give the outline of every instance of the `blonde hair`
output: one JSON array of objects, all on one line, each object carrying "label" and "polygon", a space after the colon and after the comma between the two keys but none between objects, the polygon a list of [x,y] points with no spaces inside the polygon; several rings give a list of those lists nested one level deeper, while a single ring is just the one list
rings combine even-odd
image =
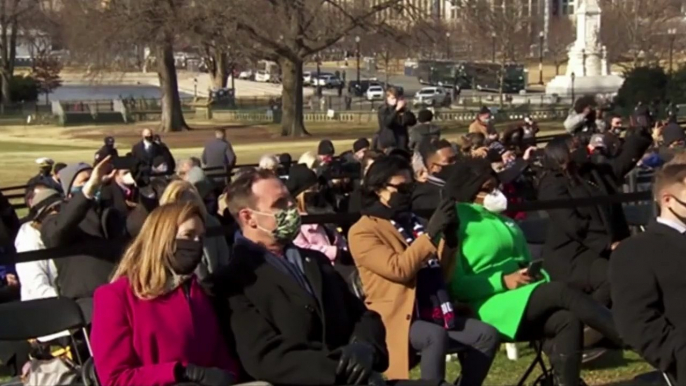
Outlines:
[{"label": "blonde hair", "polygon": [[198,206],[202,214],[201,217],[205,222],[208,214],[204,203],[198,191],[193,184],[184,180],[174,180],[165,189],[159,201],[161,205],[180,202],[191,202]]},{"label": "blonde hair", "polygon": [[302,164],[306,165],[308,169],[313,169],[318,165],[316,165],[318,160],[316,155],[311,151],[306,151],[308,152],[303,153],[299,159],[297,164]]},{"label": "blonde hair", "polygon": [[202,219],[202,213],[199,206],[191,202],[179,202],[159,206],[146,219],[139,234],[127,249],[112,278],[112,282],[122,277],[126,277],[135,295],[141,299],[153,299],[166,293],[174,276],[170,267],[170,261],[175,250],[175,242],[179,226],[186,221],[195,217]]},{"label": "blonde hair", "polygon": [[259,161],[258,166],[260,169],[269,170],[276,170],[279,164],[279,160],[278,159],[275,155],[271,154],[266,154],[261,157]]}]

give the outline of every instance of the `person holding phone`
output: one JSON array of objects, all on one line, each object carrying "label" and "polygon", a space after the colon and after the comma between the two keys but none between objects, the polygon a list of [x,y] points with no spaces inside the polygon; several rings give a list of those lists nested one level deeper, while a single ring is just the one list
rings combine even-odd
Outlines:
[{"label": "person holding phone", "polygon": [[443,200],[425,225],[410,209],[414,181],[412,168],[407,160],[394,156],[385,156],[375,162],[364,177],[362,217],[349,231],[350,250],[358,270],[368,308],[380,314],[387,331],[386,342],[390,357],[389,367],[385,374],[390,379],[407,379],[417,353],[421,354],[420,364],[422,380],[444,381],[445,375],[445,356],[449,348],[458,345],[463,348],[461,385],[481,385],[487,376],[499,344],[498,333],[494,328],[475,319],[456,315],[443,278],[453,264],[457,240],[448,240],[444,235],[453,233],[458,224],[453,199]]},{"label": "person holding phone", "polygon": [[408,128],[411,122],[407,117],[406,102],[401,92],[397,89],[393,87],[389,87],[386,91],[386,100],[384,105],[378,109],[378,113],[379,129],[377,133],[377,138],[393,138],[393,144],[386,144],[386,146],[394,148],[399,148],[404,150],[408,150],[409,140]]},{"label": "person holding phone", "polygon": [[513,220],[502,215],[507,208],[507,199],[499,188],[499,182],[488,161],[477,159],[467,159],[458,162],[447,179],[443,194],[458,201],[455,209],[460,220],[456,235],[460,242],[456,260],[449,284],[451,295],[459,301],[469,304],[481,320],[495,327],[506,339],[513,341],[546,340],[544,348],[553,366],[554,374],[559,385],[578,385],[582,352],[583,324],[590,326],[618,345],[622,344],[614,325],[610,311],[582,292],[565,283],[549,281],[549,277],[538,262],[532,263],[526,240],[522,231]]}]

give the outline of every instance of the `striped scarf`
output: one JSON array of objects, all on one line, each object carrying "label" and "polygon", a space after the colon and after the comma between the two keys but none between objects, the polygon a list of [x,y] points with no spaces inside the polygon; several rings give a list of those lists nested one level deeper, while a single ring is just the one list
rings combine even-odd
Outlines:
[{"label": "striped scarf", "polygon": [[[417,274],[416,295],[415,309],[418,319],[440,325],[449,330],[455,328],[455,317],[453,307],[444,282],[440,263],[436,256],[432,256],[419,271]],[[391,219],[390,221],[405,239],[405,241],[409,244],[425,233],[424,228],[414,214],[410,214],[410,220],[407,225],[411,225],[412,229],[408,232],[402,225]]]}]

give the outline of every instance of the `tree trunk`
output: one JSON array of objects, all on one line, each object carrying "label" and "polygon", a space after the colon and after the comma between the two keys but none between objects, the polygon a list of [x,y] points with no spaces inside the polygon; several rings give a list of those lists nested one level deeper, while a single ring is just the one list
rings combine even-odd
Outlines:
[{"label": "tree trunk", "polygon": [[282,100],[282,108],[281,135],[286,136],[290,135],[296,137],[310,135],[306,130],[304,125],[303,108],[303,62],[300,60],[294,61],[289,58],[281,58],[280,63],[282,74],[282,83],[283,87]]},{"label": "tree trunk", "polygon": [[390,55],[388,51],[386,51],[385,56],[385,68],[386,66],[385,75],[385,81],[386,87],[388,87],[389,75],[390,68],[389,70]]},{"label": "tree trunk", "polygon": [[556,71],[555,75],[557,76],[559,75],[559,71],[561,64],[561,62],[556,61],[555,64],[555,71]]},{"label": "tree trunk", "polygon": [[212,60],[214,61],[214,67],[212,73],[212,82],[214,87],[218,89],[226,88],[228,81],[229,74],[228,67],[228,60],[227,55],[224,51],[220,50],[215,50]]},{"label": "tree trunk", "polygon": [[162,98],[162,110],[160,127],[160,131],[165,132],[170,132],[187,130],[188,127],[183,116],[178,88],[178,83],[173,52],[173,47],[170,41],[157,48],[157,68]]}]

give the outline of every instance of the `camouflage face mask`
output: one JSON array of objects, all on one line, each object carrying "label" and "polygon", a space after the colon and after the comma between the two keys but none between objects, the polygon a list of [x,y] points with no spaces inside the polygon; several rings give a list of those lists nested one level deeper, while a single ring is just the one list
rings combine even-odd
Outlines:
[{"label": "camouflage face mask", "polygon": [[293,241],[300,231],[301,223],[301,217],[296,207],[280,210],[274,213],[266,213],[252,210],[254,213],[267,216],[273,216],[276,221],[276,227],[272,230],[266,229],[258,225],[258,228],[270,234],[276,240],[283,243],[289,243]]}]

